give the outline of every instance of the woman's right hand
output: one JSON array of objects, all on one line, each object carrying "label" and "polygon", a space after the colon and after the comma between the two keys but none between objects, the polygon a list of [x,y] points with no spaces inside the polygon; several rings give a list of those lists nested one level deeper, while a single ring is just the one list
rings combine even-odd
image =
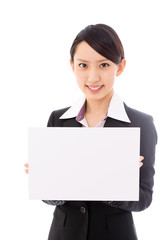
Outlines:
[{"label": "woman's right hand", "polygon": [[29,172],[28,167],[28,163],[24,164],[25,168],[26,167],[25,171],[28,175],[28,170]]}]

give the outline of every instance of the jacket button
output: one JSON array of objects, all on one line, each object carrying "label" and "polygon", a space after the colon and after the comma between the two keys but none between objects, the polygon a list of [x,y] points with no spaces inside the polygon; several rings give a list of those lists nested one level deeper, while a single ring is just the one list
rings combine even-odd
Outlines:
[{"label": "jacket button", "polygon": [[81,205],[80,210],[83,214],[84,213],[86,212],[86,208],[82,206]]}]

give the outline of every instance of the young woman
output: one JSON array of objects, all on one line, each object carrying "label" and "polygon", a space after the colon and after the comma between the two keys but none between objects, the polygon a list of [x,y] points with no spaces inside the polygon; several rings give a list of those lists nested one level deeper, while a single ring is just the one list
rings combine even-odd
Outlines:
[{"label": "young woman", "polygon": [[[128,107],[114,91],[113,89],[115,78],[121,75],[125,67],[126,61],[122,44],[116,32],[109,26],[102,24],[88,26],[77,35],[71,47],[70,53],[71,55],[70,63],[79,87],[85,95],[85,100],[81,104],[54,111],[52,113],[48,122],[48,127],[141,127],[140,150],[140,197],[139,201],[121,201],[117,202],[113,201],[59,201],[45,200],[46,204],[56,205],[54,216],[50,231],[48,240],[134,240],[138,239],[136,233],[131,211],[141,211],[147,208],[151,203],[152,199],[155,153],[155,147],[157,140],[157,136],[152,117],[148,115]],[[141,162],[144,158],[144,164]]]}]

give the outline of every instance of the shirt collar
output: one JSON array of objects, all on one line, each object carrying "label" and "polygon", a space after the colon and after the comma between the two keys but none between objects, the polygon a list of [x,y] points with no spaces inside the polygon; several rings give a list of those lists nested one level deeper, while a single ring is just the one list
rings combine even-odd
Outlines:
[{"label": "shirt collar", "polygon": [[[107,117],[110,117],[114,119],[126,122],[131,123],[131,122],[125,110],[124,105],[124,104],[121,98],[118,94],[114,92],[114,93],[111,99],[107,115]],[[85,100],[86,102],[85,96],[82,96],[82,97],[78,99],[79,100],[75,102],[72,107],[71,107],[59,118],[62,119],[66,119],[71,118],[78,117],[79,120],[81,120],[84,118],[85,106]]]}]

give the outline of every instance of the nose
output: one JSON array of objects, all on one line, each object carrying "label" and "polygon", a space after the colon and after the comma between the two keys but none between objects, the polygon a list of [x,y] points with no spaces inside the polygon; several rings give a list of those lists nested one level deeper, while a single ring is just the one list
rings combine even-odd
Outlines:
[{"label": "nose", "polygon": [[95,69],[91,69],[88,74],[88,82],[93,84],[94,83],[98,82],[99,80],[100,82],[100,77],[98,71]]}]

